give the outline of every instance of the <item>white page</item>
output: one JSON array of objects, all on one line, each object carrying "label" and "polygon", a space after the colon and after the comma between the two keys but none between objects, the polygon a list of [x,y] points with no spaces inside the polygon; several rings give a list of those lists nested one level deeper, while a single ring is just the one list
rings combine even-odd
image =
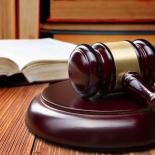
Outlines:
[{"label": "white page", "polygon": [[5,57],[10,59],[17,63],[20,69],[21,69],[27,64],[30,62],[34,61],[43,60],[68,60],[70,54],[76,46],[76,45],[69,43],[64,42],[49,38],[45,38],[47,39],[28,39],[10,40],[0,40],[0,57]]}]

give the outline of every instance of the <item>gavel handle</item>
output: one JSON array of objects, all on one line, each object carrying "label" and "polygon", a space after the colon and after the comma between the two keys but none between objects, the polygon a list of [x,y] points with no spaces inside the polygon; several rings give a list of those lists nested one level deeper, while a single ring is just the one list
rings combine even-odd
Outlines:
[{"label": "gavel handle", "polygon": [[141,76],[137,73],[126,73],[123,75],[122,82],[123,88],[130,93],[135,96],[141,99],[151,106],[154,110],[155,108],[155,90],[150,86],[145,83]]}]

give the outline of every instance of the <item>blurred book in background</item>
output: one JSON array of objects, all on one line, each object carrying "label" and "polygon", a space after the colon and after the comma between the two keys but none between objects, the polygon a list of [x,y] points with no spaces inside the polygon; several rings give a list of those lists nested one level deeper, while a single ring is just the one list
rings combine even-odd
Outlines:
[{"label": "blurred book in background", "polygon": [[49,20],[66,21],[73,21],[92,22],[143,22],[151,22],[151,21],[155,22],[155,1],[153,0],[107,0],[109,1],[103,0],[54,0],[50,0],[50,16]]},{"label": "blurred book in background", "polygon": [[40,29],[42,34],[71,34],[155,34],[155,1],[131,0],[107,0],[109,1],[99,0],[94,1],[88,0],[49,0],[49,4],[45,5],[48,6],[46,18],[40,25]]},{"label": "blurred book in background", "polygon": [[58,34],[76,34],[110,35],[129,35],[133,35],[137,34],[146,35],[151,35],[155,34],[155,0],[107,0],[109,1],[101,0],[94,0],[96,1],[88,0],[11,0],[13,1],[5,0],[0,0],[0,38],[30,38],[49,37],[53,37]]},{"label": "blurred book in background", "polygon": [[11,39],[16,38],[17,32],[17,20],[16,15],[17,17],[16,12],[17,14],[16,9],[16,0],[0,0],[0,39],[5,38],[9,38]]},{"label": "blurred book in background", "polygon": [[101,0],[97,0],[93,1],[89,0],[46,0],[46,5],[42,5],[45,1],[42,0],[41,9],[43,11],[46,18],[42,18],[40,26],[40,31],[41,37],[51,36],[55,38],[76,43],[83,43],[81,42],[89,43],[95,41],[110,41],[108,40],[115,41],[121,39],[137,39],[133,36],[138,34],[139,38],[142,38],[152,41],[155,34],[155,1],[151,0],[147,1],[148,0],[107,0],[109,1]]}]

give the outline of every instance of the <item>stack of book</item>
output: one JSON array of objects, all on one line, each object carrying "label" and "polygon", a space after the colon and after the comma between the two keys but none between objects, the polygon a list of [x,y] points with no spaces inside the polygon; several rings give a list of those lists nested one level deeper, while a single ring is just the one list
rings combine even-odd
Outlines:
[{"label": "stack of book", "polygon": [[126,1],[118,0],[111,0],[107,1],[99,0],[94,1],[88,0],[76,0],[72,1],[68,0],[50,0],[48,6],[50,6],[48,13],[48,19],[41,23],[41,33],[62,34],[118,34],[125,33],[132,34],[136,33],[143,34],[155,34],[155,1],[145,1],[129,0],[131,1],[125,0]]},{"label": "stack of book", "polygon": [[107,0],[109,1],[101,0],[94,0],[96,1],[88,0],[19,0],[0,0],[0,38],[32,38],[47,37],[58,34],[93,34],[109,34],[146,34],[155,34],[155,0]]}]

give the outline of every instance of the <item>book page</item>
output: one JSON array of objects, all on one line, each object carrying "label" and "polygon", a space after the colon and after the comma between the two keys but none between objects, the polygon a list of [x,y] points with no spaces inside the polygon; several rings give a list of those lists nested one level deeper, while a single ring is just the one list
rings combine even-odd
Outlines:
[{"label": "book page", "polygon": [[29,63],[35,61],[45,60],[62,61],[68,61],[69,56],[70,54],[76,46],[76,45],[73,44],[60,41],[53,39],[48,38],[44,39],[29,39],[11,40],[0,40],[0,57],[5,57],[10,59],[14,61],[19,66],[20,70]]}]

